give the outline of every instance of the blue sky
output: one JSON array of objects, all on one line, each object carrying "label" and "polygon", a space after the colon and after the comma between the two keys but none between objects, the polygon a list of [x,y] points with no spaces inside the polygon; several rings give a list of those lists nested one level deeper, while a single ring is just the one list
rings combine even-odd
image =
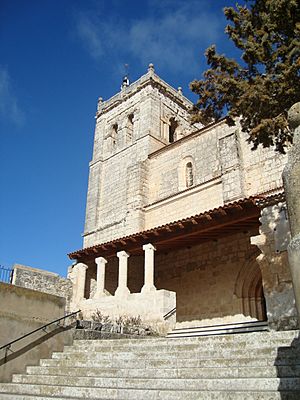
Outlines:
[{"label": "blue sky", "polygon": [[49,270],[64,275],[70,262],[66,254],[82,247],[82,243],[88,174],[88,164],[91,159],[97,97],[109,98],[119,90],[125,63],[129,64],[129,74],[132,82],[145,73],[150,62],[154,63],[156,72],[173,87],[182,86],[185,95],[195,102],[195,97],[189,92],[188,85],[194,78],[199,78],[206,67],[204,51],[210,44],[215,43],[220,51],[230,55],[234,52],[224,33],[225,21],[222,11],[223,6],[235,5],[235,1],[183,0],[142,0],[138,1],[104,0],[0,0],[0,7],[0,169],[1,198],[0,203],[0,264],[8,267],[16,263]]}]

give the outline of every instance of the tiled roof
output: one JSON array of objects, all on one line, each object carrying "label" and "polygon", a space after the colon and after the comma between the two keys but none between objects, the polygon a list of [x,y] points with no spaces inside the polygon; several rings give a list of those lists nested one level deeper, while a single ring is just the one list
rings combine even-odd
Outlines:
[{"label": "tiled roof", "polygon": [[268,205],[284,200],[284,195],[282,192],[271,196],[263,195],[242,199],[204,212],[196,215],[172,222],[143,231],[75,251],[68,255],[70,259],[84,260],[93,259],[100,256],[107,257],[115,255],[117,251],[125,250],[132,254],[142,254],[142,245],[150,242],[156,246],[158,250],[165,250],[186,246],[210,240],[215,240],[220,237],[242,231],[246,231],[254,227],[258,228],[259,224],[260,209]]}]

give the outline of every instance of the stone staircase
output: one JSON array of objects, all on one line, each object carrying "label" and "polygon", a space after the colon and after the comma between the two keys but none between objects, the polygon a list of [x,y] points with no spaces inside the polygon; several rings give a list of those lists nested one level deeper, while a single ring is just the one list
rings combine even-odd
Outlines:
[{"label": "stone staircase", "polygon": [[40,366],[28,366],[26,374],[14,375],[12,383],[0,383],[0,400],[11,400],[91,399],[146,400],[220,400],[300,400],[300,348],[297,330],[286,332],[255,332],[251,333],[171,339],[165,338],[137,339],[85,340],[75,340],[73,346],[66,347],[62,353],[53,353],[51,359],[40,360]]},{"label": "stone staircase", "polygon": [[167,334],[167,338],[183,338],[192,337],[207,336],[227,334],[245,333],[254,332],[264,331],[268,331],[268,323],[265,321],[252,321],[250,322],[234,323],[228,324],[216,325],[196,327],[180,328],[176,328]]}]

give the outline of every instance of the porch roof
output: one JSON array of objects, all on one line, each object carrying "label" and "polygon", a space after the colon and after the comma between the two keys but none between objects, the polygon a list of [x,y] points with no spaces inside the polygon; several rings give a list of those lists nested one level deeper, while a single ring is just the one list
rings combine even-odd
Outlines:
[{"label": "porch roof", "polygon": [[156,247],[158,251],[168,251],[177,248],[190,246],[208,241],[213,241],[225,236],[259,227],[260,209],[271,203],[276,203],[284,198],[282,193],[271,196],[265,196],[261,195],[238,200],[193,216],[140,232],[89,247],[78,250],[68,254],[70,259],[76,259],[82,262],[92,260],[101,256],[107,258],[116,255],[117,251],[125,250],[134,255],[138,255],[143,253],[142,245],[151,243]]}]

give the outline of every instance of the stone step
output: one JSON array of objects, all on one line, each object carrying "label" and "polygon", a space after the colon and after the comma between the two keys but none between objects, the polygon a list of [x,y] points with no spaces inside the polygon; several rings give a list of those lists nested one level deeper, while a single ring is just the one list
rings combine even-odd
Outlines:
[{"label": "stone step", "polygon": [[228,324],[208,326],[197,327],[183,328],[176,328],[167,334],[167,338],[193,337],[218,335],[229,334],[244,333],[255,332],[268,331],[268,326],[267,322],[254,321],[250,322],[238,323],[232,324]]},{"label": "stone step", "polygon": [[40,366],[27,367],[27,374],[14,375],[12,384],[0,384],[0,400],[48,400],[52,399],[128,400],[236,400],[300,400],[300,352],[297,344],[298,332],[293,332],[241,334],[181,339],[144,339],[140,341],[135,339],[113,340],[78,340],[73,346],[65,348],[63,353],[53,353],[53,358],[40,361]]},{"label": "stone step", "polygon": [[281,377],[300,377],[300,363],[299,365],[285,366],[244,367],[235,366],[231,368],[214,367],[202,368],[127,368],[85,367],[45,367],[33,366],[27,367],[26,374],[33,375],[50,375],[61,376],[112,377],[153,378],[208,378],[212,377],[219,378],[252,378],[259,377],[257,378],[268,377],[272,378]]},{"label": "stone step", "polygon": [[[47,385],[58,386],[66,385],[76,387],[123,388],[148,389],[181,390],[226,390],[230,388],[230,390],[242,390],[245,388],[250,391],[257,390],[277,390],[280,383],[281,390],[300,390],[300,378],[257,378],[221,378],[217,379],[213,377],[207,378],[136,378],[129,377],[127,378],[121,377],[88,377],[84,376],[78,377],[68,376],[68,379],[64,376],[49,376],[47,378]],[[19,383],[22,387],[25,385],[45,385],[45,375],[14,375],[13,379],[13,383]]]},{"label": "stone step", "polygon": [[156,349],[160,349],[163,351],[164,349],[171,350],[178,348],[179,350],[192,349],[196,348],[201,349],[224,347],[235,349],[257,347],[255,348],[268,347],[276,348],[281,347],[287,347],[300,348],[300,343],[295,340],[291,341],[289,340],[263,341],[243,342],[239,341],[235,343],[227,342],[214,342],[200,343],[194,342],[183,344],[178,342],[177,343],[178,339],[174,340],[169,344],[163,344],[157,343],[157,345],[149,345],[143,346],[142,344],[136,345],[111,345],[95,344],[76,346],[75,344],[74,347],[66,346],[65,349],[66,352],[81,351],[108,352],[106,351],[122,351],[123,349],[128,351],[142,349],[149,351]]},{"label": "stone step", "polygon": [[13,393],[14,394],[4,393],[1,394],[1,400],[51,400],[55,399],[64,400],[77,400],[85,398],[85,399],[98,400],[300,400],[300,392],[296,391],[292,392],[288,391],[268,391],[260,392],[254,391],[250,393],[245,391],[212,391],[208,392],[204,391],[184,391],[154,390],[141,390],[137,389],[123,390],[114,389],[102,391],[102,397],[89,397],[90,391],[88,392],[84,387],[78,396],[68,394],[67,397],[61,394],[58,396],[52,396],[23,394]]},{"label": "stone step", "polygon": [[236,343],[240,341],[248,343],[257,343],[261,341],[263,342],[277,340],[291,340],[298,338],[299,334],[299,331],[296,330],[292,331],[264,332],[262,332],[229,335],[211,336],[181,339],[179,338],[175,341],[167,338],[155,337],[144,339],[142,341],[135,339],[126,339],[88,340],[74,340],[74,347],[87,346],[95,346],[103,347],[116,345],[121,346],[119,345],[141,346],[139,345],[146,346],[151,345],[156,346],[163,345],[171,345],[175,343],[187,344],[188,343],[195,343],[204,344],[208,342],[224,342],[228,344],[231,342]]},{"label": "stone step", "polygon": [[[221,367],[244,366],[254,367],[257,366],[264,367],[262,366],[293,365],[299,365],[300,363],[299,357],[293,357],[269,358],[265,357],[253,358],[249,357],[243,358],[234,358],[230,357],[226,358],[215,358],[207,359],[203,358],[195,359],[186,358],[170,359],[151,359],[149,356],[139,360],[122,358],[118,359],[118,363],[117,366],[121,368],[133,368],[138,366],[140,368],[192,368]],[[97,361],[92,359],[83,361],[78,360],[56,359],[44,359],[40,360],[40,366],[44,367],[92,367],[94,366],[99,367],[104,366],[110,368],[116,367],[116,360],[106,360],[104,364],[102,360]]]},{"label": "stone step", "polygon": [[101,397],[101,391],[115,389],[130,389],[165,390],[172,390],[176,391],[180,390],[199,391],[197,390],[208,391],[213,390],[220,391],[224,391],[228,390],[233,391],[276,391],[280,384],[280,389],[284,391],[295,390],[300,391],[300,378],[237,378],[233,379],[229,378],[219,379],[159,379],[125,378],[70,377],[66,381],[65,377],[53,376],[47,376],[47,384],[45,384],[45,376],[21,376],[20,381],[9,384],[0,384],[0,390],[4,392],[9,388],[15,390],[15,393],[50,395],[67,395],[67,393],[74,396],[78,396],[84,387],[88,392],[94,390],[94,395]]},{"label": "stone step", "polygon": [[[53,359],[87,360],[91,358],[94,360],[105,360],[116,359],[116,360],[125,358],[128,360],[134,358],[138,360],[145,357],[153,359],[163,359],[167,358],[171,359],[178,358],[214,358],[231,356],[234,357],[256,357],[263,356],[276,358],[279,354],[277,348],[266,347],[246,349],[229,349],[225,346],[221,348],[201,349],[196,349],[192,350],[188,349],[181,349],[183,350],[174,349],[162,351],[159,348],[154,351],[149,352],[142,348],[138,349],[120,351],[94,352],[89,351],[67,352],[55,352],[51,355]],[[300,357],[300,351],[289,347],[281,347],[279,352],[288,355],[292,355]]]},{"label": "stone step", "polygon": [[232,342],[228,343],[224,342],[209,341],[205,343],[200,343],[196,341],[185,343],[178,342],[177,340],[172,340],[171,343],[153,344],[143,345],[143,343],[139,343],[135,345],[125,344],[127,345],[121,344],[112,345],[108,343],[104,345],[101,343],[94,343],[89,345],[71,346],[65,346],[64,353],[72,353],[80,351],[106,352],[117,351],[130,351],[138,349],[149,350],[170,351],[178,350],[182,351],[191,350],[198,350],[204,347],[206,349],[213,349],[217,347],[223,347],[235,349],[243,349],[249,346],[254,347],[258,349],[264,347],[276,348],[281,347],[296,347],[291,339],[282,340],[284,339],[274,339],[276,340],[262,341],[250,343],[245,341]]}]

